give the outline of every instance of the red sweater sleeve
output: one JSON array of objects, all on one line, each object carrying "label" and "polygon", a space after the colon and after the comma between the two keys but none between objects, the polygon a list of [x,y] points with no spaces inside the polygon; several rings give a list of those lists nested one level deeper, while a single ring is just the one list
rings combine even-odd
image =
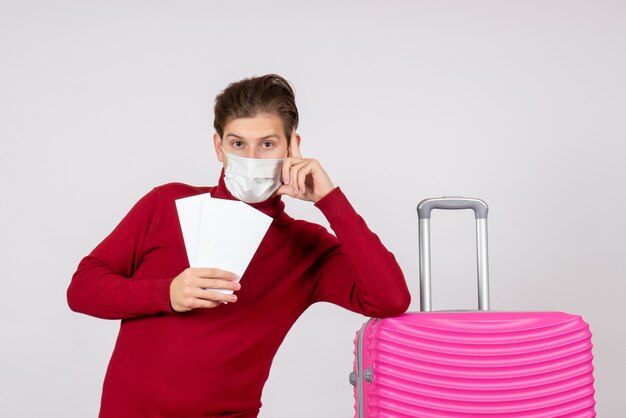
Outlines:
[{"label": "red sweater sleeve", "polygon": [[106,319],[122,319],[155,314],[162,312],[173,312],[169,299],[169,287],[173,278],[143,279],[134,279],[133,275],[140,265],[145,252],[144,243],[153,230],[158,217],[158,189],[154,188],[137,202],[109,235],[88,255],[81,260],[68,288],[67,297],[69,307],[74,311]]},{"label": "red sweater sleeve", "polygon": [[385,248],[376,234],[371,231],[362,218],[358,215],[338,186],[331,192],[315,204],[327,218],[336,236],[331,235],[324,228],[318,237],[317,247],[322,249],[324,255],[309,272],[310,283],[314,301],[327,301],[371,317],[386,317],[400,315],[406,311],[410,303],[410,295],[402,272],[392,253]]}]

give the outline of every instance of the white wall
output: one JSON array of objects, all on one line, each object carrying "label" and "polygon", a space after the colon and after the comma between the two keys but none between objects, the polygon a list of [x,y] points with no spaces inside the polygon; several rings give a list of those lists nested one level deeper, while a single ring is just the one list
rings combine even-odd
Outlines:
[{"label": "white wall", "polygon": [[[72,313],[66,305],[65,290],[79,260],[104,238],[138,198],[156,185],[176,180],[197,185],[214,185],[220,169],[211,149],[213,99],[231,81],[275,71],[295,83],[300,112],[304,154],[318,159],[397,258],[412,287],[414,309],[418,309],[417,274],[416,204],[423,198],[446,194],[482,197],[491,205],[490,242],[492,308],[500,310],[558,310],[582,314],[593,331],[598,415],[621,418],[626,412],[623,402],[626,340],[621,312],[626,295],[624,256],[626,233],[625,217],[626,61],[626,1],[611,1],[287,1],[1,1],[0,6],[0,278],[0,415],[8,417],[85,417],[97,415],[102,380],[119,324]],[[364,318],[330,305],[318,305],[305,313],[279,351],[264,392],[262,418],[351,417],[353,392],[346,379],[352,366],[352,339]],[[474,307],[473,223],[470,213],[436,213],[433,217],[434,309]],[[312,205],[289,201],[290,215],[328,224]]]}]

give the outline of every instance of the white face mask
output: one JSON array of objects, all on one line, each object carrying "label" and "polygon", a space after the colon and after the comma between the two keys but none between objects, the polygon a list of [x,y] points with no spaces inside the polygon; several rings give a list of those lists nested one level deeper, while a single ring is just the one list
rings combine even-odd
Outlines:
[{"label": "white face mask", "polygon": [[225,170],[224,178],[225,184],[229,192],[236,198],[247,203],[257,203],[267,200],[281,185],[281,173],[284,159],[259,159],[247,158],[224,152],[227,156],[227,166]]}]

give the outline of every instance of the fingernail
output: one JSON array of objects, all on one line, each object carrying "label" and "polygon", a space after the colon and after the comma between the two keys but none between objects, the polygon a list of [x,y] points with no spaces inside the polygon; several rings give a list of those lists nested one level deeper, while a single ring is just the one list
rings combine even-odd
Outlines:
[{"label": "fingernail", "polygon": [[237,300],[237,296],[233,295],[232,294],[230,299],[232,302],[236,302]]}]

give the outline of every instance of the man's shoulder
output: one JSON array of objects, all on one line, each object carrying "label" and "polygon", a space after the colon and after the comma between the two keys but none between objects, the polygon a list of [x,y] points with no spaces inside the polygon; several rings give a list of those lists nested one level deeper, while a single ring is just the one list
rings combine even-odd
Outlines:
[{"label": "man's shoulder", "polygon": [[152,192],[157,193],[160,199],[168,201],[198,195],[198,194],[209,193],[215,188],[211,186],[195,186],[180,182],[171,182],[155,186],[152,190]]},{"label": "man's shoulder", "polygon": [[323,226],[317,223],[301,219],[296,219],[289,217],[289,221],[288,224],[291,229],[292,233],[296,234],[302,239],[311,239],[311,237],[316,237],[322,234],[328,233],[328,230]]}]

